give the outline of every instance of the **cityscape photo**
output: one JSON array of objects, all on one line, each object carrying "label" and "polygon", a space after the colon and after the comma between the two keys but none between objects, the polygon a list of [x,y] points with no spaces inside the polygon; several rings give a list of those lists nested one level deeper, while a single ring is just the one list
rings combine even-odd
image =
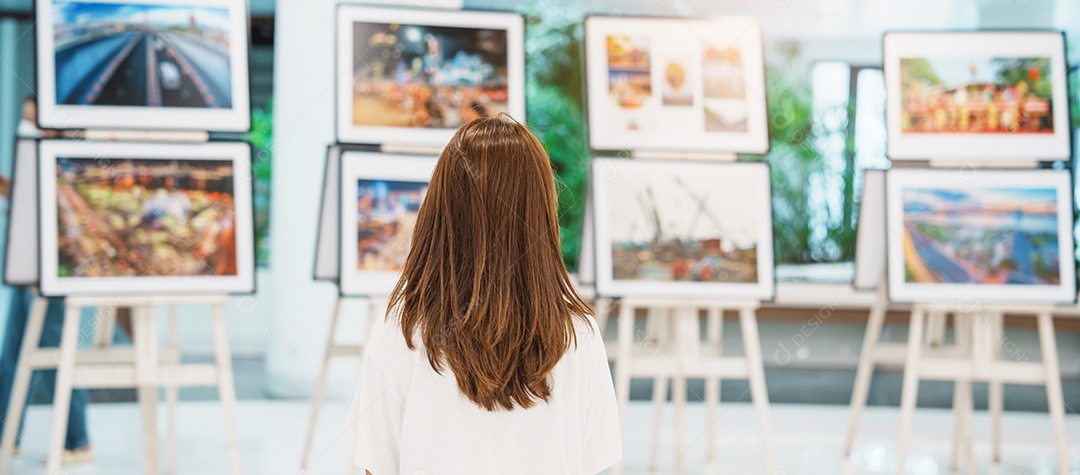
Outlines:
[{"label": "cityscape photo", "polygon": [[236,225],[232,161],[59,158],[57,162],[57,182],[59,277],[209,276],[237,275]]},{"label": "cityscape photo", "polygon": [[358,256],[357,269],[376,271],[399,271],[403,267],[409,248],[419,209],[428,188],[428,182],[418,182],[360,179],[357,185],[357,196]]},{"label": "cityscape photo", "polygon": [[509,112],[507,32],[503,30],[354,22],[353,87],[353,125],[369,126],[441,128],[455,128],[476,118],[494,116],[501,112]]},{"label": "cityscape photo", "polygon": [[1050,58],[940,57],[900,58],[901,92],[901,126],[904,133],[997,133],[1050,134],[1054,131],[1051,95]]},{"label": "cityscape photo", "polygon": [[612,271],[615,280],[680,281],[742,283],[758,283],[758,271],[759,219],[768,219],[757,215],[760,208],[753,201],[763,199],[745,180],[726,178],[723,169],[716,173],[667,173],[661,168],[655,170],[623,168],[619,170],[618,179],[610,182]]},{"label": "cityscape photo", "polygon": [[[976,189],[916,188],[902,189],[904,229],[903,248],[906,282],[918,283],[1055,285],[1060,283],[1059,254],[1062,250],[1058,238],[1058,215],[1057,190],[1053,188],[1028,188],[989,187]],[[1071,252],[1071,244],[1065,244],[1066,252]]]},{"label": "cityscape photo", "polygon": [[226,8],[54,0],[55,79],[57,104],[92,105],[205,108],[231,108],[232,102],[229,15]]}]

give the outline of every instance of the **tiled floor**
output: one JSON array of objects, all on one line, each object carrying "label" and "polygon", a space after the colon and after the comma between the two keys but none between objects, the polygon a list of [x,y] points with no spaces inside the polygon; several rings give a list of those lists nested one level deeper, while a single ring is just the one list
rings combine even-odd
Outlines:
[{"label": "tiled floor", "polygon": [[[841,445],[848,418],[847,407],[774,404],[771,413],[779,472],[769,475],[826,474],[886,474],[894,471],[898,412],[895,408],[873,407],[867,411],[852,459],[845,465],[841,455]],[[238,411],[245,474],[300,474],[299,460],[310,407],[305,401],[242,401]],[[753,412],[749,404],[723,404],[718,420],[717,463],[711,471],[704,463],[704,441],[705,407],[695,402],[687,409],[687,474],[761,474],[758,433]],[[1053,474],[1054,448],[1046,413],[1008,412],[1004,420],[1004,463],[995,469],[989,466],[988,420],[984,412],[976,415],[978,473],[1025,474]],[[93,404],[90,408],[91,433],[98,460],[95,464],[65,468],[63,475],[144,474],[139,411],[133,403]],[[225,474],[226,462],[220,408],[215,401],[182,402],[178,422],[178,474]],[[915,439],[908,474],[947,473],[952,417],[948,410],[919,408],[915,423]],[[328,404],[321,419],[310,474],[347,474],[347,459],[339,455],[336,442],[341,433],[347,403],[338,401]],[[49,406],[34,406],[29,412],[22,454],[13,465],[12,475],[41,474],[50,416]],[[628,474],[645,474],[651,416],[649,404],[633,402],[630,409],[626,461]],[[667,425],[658,432],[662,445],[659,474],[674,475],[670,406],[665,415]],[[1080,469],[1080,418],[1069,416],[1068,422],[1074,466]]]}]

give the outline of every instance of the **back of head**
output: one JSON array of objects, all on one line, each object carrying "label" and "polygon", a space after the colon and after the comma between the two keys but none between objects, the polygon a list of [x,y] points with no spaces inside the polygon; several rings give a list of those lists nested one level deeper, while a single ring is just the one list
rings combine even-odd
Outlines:
[{"label": "back of head", "polygon": [[459,129],[439,158],[417,220],[402,276],[391,297],[390,307],[400,313],[402,330],[411,349],[417,329],[433,369],[440,371],[448,366],[457,379],[458,387],[471,401],[488,410],[528,407],[551,396],[550,372],[575,340],[573,318],[583,318],[590,310],[574,289],[561,258],[556,192],[550,160],[539,141],[523,125],[506,116],[473,120]]}]

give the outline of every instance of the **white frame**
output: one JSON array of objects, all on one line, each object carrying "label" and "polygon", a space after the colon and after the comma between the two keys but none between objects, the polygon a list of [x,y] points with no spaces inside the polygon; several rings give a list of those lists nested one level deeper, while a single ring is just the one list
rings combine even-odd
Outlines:
[{"label": "white frame", "polygon": [[374,152],[344,151],[340,156],[340,178],[339,187],[341,200],[339,204],[340,294],[344,296],[388,296],[393,289],[401,274],[396,271],[381,271],[357,270],[356,265],[358,260],[357,235],[358,218],[355,204],[356,200],[356,180],[389,180],[419,182],[429,182],[439,157],[384,154]]},{"label": "white frame", "polygon": [[7,243],[5,251],[4,274],[3,280],[5,285],[35,285],[39,283],[38,217],[38,204],[37,181],[38,162],[37,139],[19,138],[16,142],[9,200],[8,204]]},{"label": "white frame", "polygon": [[[887,155],[894,160],[961,159],[970,167],[980,167],[995,161],[1028,160],[1069,160],[1071,155],[1069,104],[1063,34],[1055,31],[1027,32],[947,32],[935,33],[889,32],[884,35],[883,65],[886,88]],[[901,129],[900,59],[906,57],[962,56],[1032,57],[1050,57],[1054,133],[1045,135],[1006,134],[1002,133],[976,134],[904,133]]]},{"label": "white frame", "polygon": [[[1068,170],[979,170],[973,173],[964,170],[894,169],[886,173],[886,194],[888,241],[888,285],[890,302],[955,302],[959,304],[998,303],[1074,303],[1077,297],[1074,255],[1072,181]],[[982,284],[906,283],[903,251],[904,219],[902,191],[910,185],[922,188],[945,187],[952,189],[984,189],[988,187],[1001,186],[1013,188],[1052,187],[1057,188],[1060,285]]]},{"label": "white frame", "polygon": [[232,95],[230,108],[202,108],[90,105],[63,105],[57,103],[56,93],[54,35],[52,8],[53,0],[36,0],[38,111],[39,127],[49,129],[76,129],[83,128],[106,129],[230,131],[243,132],[250,130],[250,99],[248,65],[248,10],[246,1],[218,0],[92,0],[99,3],[133,4],[225,8],[229,11],[230,31],[230,74]]},{"label": "white frame", "polygon": [[[595,273],[597,294],[610,297],[709,298],[741,298],[771,301],[775,292],[770,173],[768,164],[757,162],[697,162],[666,160],[632,160],[605,157],[592,159],[593,215],[596,263]],[[758,200],[757,283],[683,282],[667,282],[643,280],[614,280],[612,268],[612,249],[609,222],[612,206],[608,196],[610,183],[634,168],[636,173],[647,173],[651,169],[658,168],[665,171],[698,175],[704,169],[717,175],[717,187],[722,187],[724,179],[737,172],[740,183],[754,182],[760,193]],[[745,203],[732,203],[731,206],[745,206]]]},{"label": "white frame", "polygon": [[337,139],[339,143],[392,144],[437,148],[444,146],[450,140],[457,128],[392,127],[384,126],[358,126],[352,124],[353,106],[353,26],[355,22],[419,25],[440,27],[505,30],[507,35],[508,105],[511,116],[520,122],[525,123],[524,17],[518,14],[469,11],[442,11],[339,5],[337,14],[336,105],[336,119]]},{"label": "white frame", "polygon": [[[63,140],[46,140],[39,144],[39,192],[40,216],[39,225],[41,257],[41,294],[52,296],[102,294],[118,295],[135,294],[237,294],[254,292],[254,233],[251,176],[251,148],[245,143],[171,144],[98,142]],[[237,274],[232,276],[147,276],[125,277],[58,277],[58,214],[56,198],[57,158],[73,158],[167,160],[228,160],[233,162]]]},{"label": "white frame", "polygon": [[[706,19],[662,18],[638,18],[591,16],[586,18],[584,35],[590,146],[595,150],[653,150],[765,154],[769,149],[768,124],[766,104],[762,31],[761,20],[755,17],[717,17]],[[621,33],[650,37],[650,61],[657,61],[653,51],[659,48],[679,57],[697,57],[687,75],[687,82],[693,89],[693,106],[662,106],[660,90],[663,73],[657,63],[650,64],[653,95],[635,114],[641,117],[642,127],[637,131],[611,130],[616,114],[624,113],[609,98],[606,36]],[[705,130],[704,99],[700,59],[705,49],[696,47],[704,40],[720,45],[736,48],[743,54],[747,112],[747,132],[710,132]]]}]

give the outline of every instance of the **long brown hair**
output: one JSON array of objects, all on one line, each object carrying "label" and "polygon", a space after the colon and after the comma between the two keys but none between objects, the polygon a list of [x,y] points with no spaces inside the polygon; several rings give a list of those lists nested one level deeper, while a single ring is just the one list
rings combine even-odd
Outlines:
[{"label": "long brown hair", "polygon": [[418,329],[432,369],[439,372],[449,366],[462,393],[485,410],[528,408],[552,395],[549,375],[571,344],[577,344],[573,321],[592,312],[576,291],[561,257],[556,192],[550,159],[541,144],[526,127],[507,116],[473,120],[459,129],[440,156],[418,215],[403,273],[390,298],[389,308],[401,316],[401,329],[411,350],[417,348],[412,338]]}]

